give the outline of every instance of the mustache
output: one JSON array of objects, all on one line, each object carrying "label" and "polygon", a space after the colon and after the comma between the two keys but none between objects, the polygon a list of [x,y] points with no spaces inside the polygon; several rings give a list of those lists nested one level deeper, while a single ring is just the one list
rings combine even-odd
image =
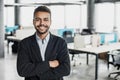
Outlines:
[{"label": "mustache", "polygon": [[36,27],[43,27],[48,28],[48,26],[43,25],[39,25]]}]

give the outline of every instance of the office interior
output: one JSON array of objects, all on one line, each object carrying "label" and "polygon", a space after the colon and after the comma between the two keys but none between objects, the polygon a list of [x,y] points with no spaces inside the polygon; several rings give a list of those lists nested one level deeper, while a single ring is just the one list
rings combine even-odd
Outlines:
[{"label": "office interior", "polygon": [[[117,55],[117,58],[119,58],[120,51],[120,21],[120,0],[0,0],[0,76],[1,80],[24,80],[24,78],[19,76],[17,73],[16,68],[17,50],[19,42],[26,37],[30,36],[30,35],[34,34],[35,31],[32,20],[33,20],[33,12],[35,8],[41,5],[43,5],[47,6],[51,9],[52,15],[51,14],[52,21],[51,28],[50,26],[50,31],[51,33],[61,37],[66,40],[70,54],[69,54],[71,62],[71,72],[69,76],[65,76],[63,80],[116,80],[113,78],[117,75],[115,74],[114,74],[110,76],[108,75],[113,72],[120,71],[118,68],[118,71],[114,65],[108,64],[110,58],[111,61],[112,59],[111,54]],[[120,80],[120,76],[117,76],[115,79]]]}]

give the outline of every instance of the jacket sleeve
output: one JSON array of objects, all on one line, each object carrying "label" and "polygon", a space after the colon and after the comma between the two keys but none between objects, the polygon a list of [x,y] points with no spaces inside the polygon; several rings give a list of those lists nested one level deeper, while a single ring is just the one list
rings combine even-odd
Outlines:
[{"label": "jacket sleeve", "polygon": [[34,63],[32,62],[29,56],[30,56],[28,50],[27,46],[23,44],[27,44],[24,42],[25,43],[21,42],[20,42],[18,50],[17,63],[17,71],[20,76],[25,77],[29,77],[36,76],[40,73],[43,73],[49,70],[50,66],[49,68],[49,64],[48,61],[44,61],[40,63],[41,62],[36,63],[38,62]]},{"label": "jacket sleeve", "polygon": [[57,68],[51,68],[47,71],[44,73],[38,75],[41,80],[45,80],[54,79],[63,78],[61,77],[66,76],[70,74],[70,64],[69,53],[68,55],[69,52],[68,51],[66,42],[65,41],[61,43],[58,45],[62,45],[59,47],[59,52],[57,56],[57,58],[60,64]]}]

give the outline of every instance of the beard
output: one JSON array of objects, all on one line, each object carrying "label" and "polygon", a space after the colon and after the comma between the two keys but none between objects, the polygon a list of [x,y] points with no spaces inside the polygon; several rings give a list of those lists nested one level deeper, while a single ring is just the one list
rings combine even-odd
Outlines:
[{"label": "beard", "polygon": [[[36,25],[36,30],[38,34],[44,34],[48,32],[49,31],[49,27],[44,25],[38,25],[37,27]],[[46,30],[43,32],[39,30],[39,27],[44,27]]]}]

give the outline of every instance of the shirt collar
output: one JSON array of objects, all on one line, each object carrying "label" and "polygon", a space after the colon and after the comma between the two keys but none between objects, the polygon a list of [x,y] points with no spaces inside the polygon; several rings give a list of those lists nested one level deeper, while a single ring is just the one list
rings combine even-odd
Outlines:
[{"label": "shirt collar", "polygon": [[[50,37],[50,33],[49,32],[43,41],[45,42],[48,42]],[[36,39],[42,41],[42,40],[37,34],[36,32]]]}]

